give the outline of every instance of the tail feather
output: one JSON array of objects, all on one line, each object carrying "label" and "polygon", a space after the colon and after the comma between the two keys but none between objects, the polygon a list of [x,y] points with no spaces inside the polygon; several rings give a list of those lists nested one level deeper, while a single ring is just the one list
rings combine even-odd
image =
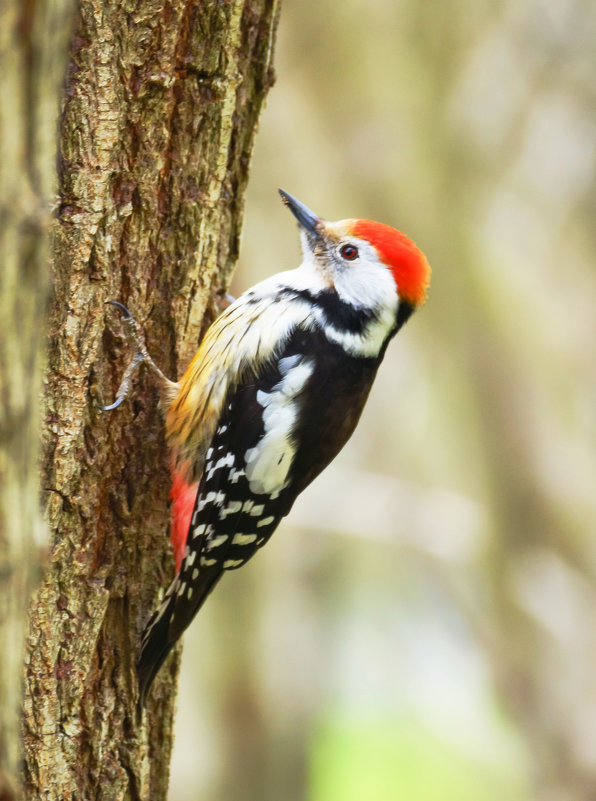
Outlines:
[{"label": "tail feather", "polygon": [[141,652],[137,665],[137,671],[139,687],[139,710],[144,705],[145,699],[158,672],[173,647],[192,620],[223,573],[221,567],[219,566],[203,571],[201,585],[195,584],[191,598],[178,590],[185,587],[184,577],[178,575],[171,584],[161,605],[149,620],[142,636]]},{"label": "tail feather", "polygon": [[170,621],[173,614],[175,602],[175,594],[168,594],[159,608],[150,619],[143,633],[141,652],[137,665],[137,670],[139,689],[139,707],[143,706],[148,692],[159,670],[175,643],[170,640],[169,631]]}]

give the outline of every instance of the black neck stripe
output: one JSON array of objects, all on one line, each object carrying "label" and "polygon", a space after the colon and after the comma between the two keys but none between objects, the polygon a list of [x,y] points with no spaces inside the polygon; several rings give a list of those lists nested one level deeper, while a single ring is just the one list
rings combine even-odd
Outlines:
[{"label": "black neck stripe", "polygon": [[396,333],[409,319],[412,315],[415,309],[414,305],[409,302],[405,300],[400,300],[396,317]]},{"label": "black neck stripe", "polygon": [[283,290],[284,294],[291,297],[304,299],[324,312],[327,322],[336,329],[355,334],[362,334],[370,322],[376,318],[375,312],[365,309],[359,309],[341,300],[337,293],[334,289],[320,292],[315,294],[306,289],[295,289],[287,287]]}]

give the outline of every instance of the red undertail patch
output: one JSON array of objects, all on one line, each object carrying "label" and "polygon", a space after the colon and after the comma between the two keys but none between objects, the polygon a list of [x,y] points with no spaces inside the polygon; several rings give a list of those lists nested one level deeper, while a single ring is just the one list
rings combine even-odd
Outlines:
[{"label": "red undertail patch", "polygon": [[170,499],[172,500],[170,537],[174,555],[176,573],[178,573],[185,553],[186,542],[198,489],[198,483],[188,484],[179,473],[172,471],[172,486],[170,492]]}]

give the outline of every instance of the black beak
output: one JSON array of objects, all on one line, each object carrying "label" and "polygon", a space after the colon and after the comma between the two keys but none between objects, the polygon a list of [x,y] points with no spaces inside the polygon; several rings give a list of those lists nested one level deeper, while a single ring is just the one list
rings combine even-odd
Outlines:
[{"label": "black beak", "polygon": [[303,204],[295,198],[283,190],[278,190],[284,204],[292,213],[301,225],[311,236],[318,237],[321,235],[321,219]]}]

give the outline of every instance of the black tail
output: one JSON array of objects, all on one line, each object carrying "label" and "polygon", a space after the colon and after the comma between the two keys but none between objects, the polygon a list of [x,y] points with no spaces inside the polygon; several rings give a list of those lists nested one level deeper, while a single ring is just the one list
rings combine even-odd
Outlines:
[{"label": "black tail", "polygon": [[[188,582],[190,575],[190,568],[185,572],[184,566],[170,586],[162,603],[146,625],[142,639],[141,652],[137,665],[137,671],[139,687],[139,714],[142,709],[147,694],[158,672],[174,645],[188,626],[222,575],[222,568],[218,565],[201,572],[191,589]],[[186,594],[178,592],[181,587],[188,587]]]},{"label": "black tail", "polygon": [[176,641],[170,641],[169,631],[170,621],[174,610],[175,596],[171,595],[165,599],[163,603],[151,618],[148,623],[143,634],[141,653],[137,665],[137,670],[139,690],[139,699],[138,704],[140,710],[144,704],[146,696],[159,670]]}]

